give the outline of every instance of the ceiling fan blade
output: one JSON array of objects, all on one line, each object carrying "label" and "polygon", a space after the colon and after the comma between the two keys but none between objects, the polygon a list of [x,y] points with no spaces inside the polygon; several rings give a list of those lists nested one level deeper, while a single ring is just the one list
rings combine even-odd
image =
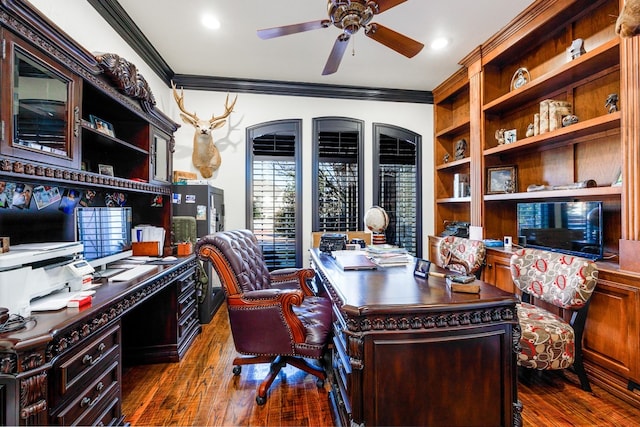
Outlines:
[{"label": "ceiling fan blade", "polygon": [[423,44],[395,31],[380,24],[373,23],[364,31],[367,36],[384,45],[407,57],[411,58],[420,52],[424,46]]},{"label": "ceiling fan blade", "polygon": [[375,12],[377,14],[379,14],[396,6],[407,1],[408,0],[379,0],[374,3],[377,3],[377,8]]},{"label": "ceiling fan blade", "polygon": [[340,64],[349,43],[350,36],[346,33],[341,33],[337,38],[325,65],[322,75],[332,74],[336,72]]},{"label": "ceiling fan blade", "polygon": [[325,19],[321,20],[307,22],[271,28],[257,30],[258,37],[262,39],[268,39],[302,32],[329,27],[331,24],[330,20]]}]

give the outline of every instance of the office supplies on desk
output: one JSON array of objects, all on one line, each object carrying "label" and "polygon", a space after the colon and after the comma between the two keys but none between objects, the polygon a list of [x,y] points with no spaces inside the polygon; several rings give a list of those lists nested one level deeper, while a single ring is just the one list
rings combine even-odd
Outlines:
[{"label": "office supplies on desk", "polygon": [[113,276],[109,277],[108,282],[120,281],[127,281],[132,280],[156,268],[156,265],[139,265],[132,268],[124,270],[124,271]]},{"label": "office supplies on desk", "polygon": [[73,265],[80,262],[83,249],[82,243],[76,242],[44,242],[39,243],[15,245],[11,247],[11,251],[0,255],[0,300],[3,306],[7,307],[10,313],[16,314],[27,315],[31,309],[30,304],[32,300],[64,289],[72,291],[79,291],[82,286],[82,274],[78,275],[77,269],[74,270]]},{"label": "office supplies on desk", "polygon": [[371,270],[377,268],[377,264],[367,257],[362,251],[344,250],[340,251],[333,251],[332,255],[335,259],[337,264],[345,271],[354,270]]}]

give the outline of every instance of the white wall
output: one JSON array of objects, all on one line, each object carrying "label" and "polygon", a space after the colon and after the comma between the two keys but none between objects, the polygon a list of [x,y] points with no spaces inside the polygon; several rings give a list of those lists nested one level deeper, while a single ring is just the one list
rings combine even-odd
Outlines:
[{"label": "white wall", "polygon": [[[433,105],[422,104],[360,101],[250,94],[241,93],[227,124],[213,133],[222,157],[222,165],[210,180],[211,184],[224,190],[225,194],[226,216],[225,229],[245,228],[246,199],[245,194],[246,128],[263,122],[286,119],[302,119],[303,149],[303,234],[310,237],[311,229],[312,184],[311,169],[312,119],[316,117],[341,116],[364,120],[365,162],[365,206],[372,205],[372,123],[377,122],[403,127],[422,136],[423,169],[423,252],[426,256],[428,249],[427,236],[433,233],[434,210],[433,169]],[[68,34],[91,52],[114,52],[134,63],[149,83],[157,101],[157,107],[178,122],[182,123],[170,89],[111,28],[85,0],[30,0],[38,8]],[[203,91],[185,90],[185,109],[195,111],[201,118],[223,113],[226,93]],[[191,164],[193,128],[184,123],[175,135],[176,143],[173,161],[175,170],[198,172]],[[310,243],[308,238],[304,241],[306,247]]]}]

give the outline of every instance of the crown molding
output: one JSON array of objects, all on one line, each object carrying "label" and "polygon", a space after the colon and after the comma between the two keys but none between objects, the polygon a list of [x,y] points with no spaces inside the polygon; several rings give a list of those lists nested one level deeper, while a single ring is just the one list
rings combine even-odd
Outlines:
[{"label": "crown molding", "polygon": [[103,18],[132,48],[163,81],[169,88],[172,79],[176,85],[186,89],[220,91],[275,95],[330,98],[374,101],[401,102],[427,104],[433,104],[433,95],[431,91],[408,90],[352,86],[345,86],[279,81],[248,79],[218,76],[190,75],[176,75],[175,73],[122,7],[116,0],[87,0]]}]

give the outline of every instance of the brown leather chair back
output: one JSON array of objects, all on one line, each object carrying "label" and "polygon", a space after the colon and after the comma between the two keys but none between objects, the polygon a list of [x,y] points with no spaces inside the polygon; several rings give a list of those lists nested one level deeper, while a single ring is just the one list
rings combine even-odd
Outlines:
[{"label": "brown leather chair back", "polygon": [[235,295],[251,291],[271,288],[269,272],[264,261],[261,249],[256,238],[250,230],[233,230],[229,231],[219,232],[206,238],[213,240],[213,246],[206,246],[205,250],[212,252],[207,254],[212,260],[215,268],[220,277],[221,283],[227,295]]}]

